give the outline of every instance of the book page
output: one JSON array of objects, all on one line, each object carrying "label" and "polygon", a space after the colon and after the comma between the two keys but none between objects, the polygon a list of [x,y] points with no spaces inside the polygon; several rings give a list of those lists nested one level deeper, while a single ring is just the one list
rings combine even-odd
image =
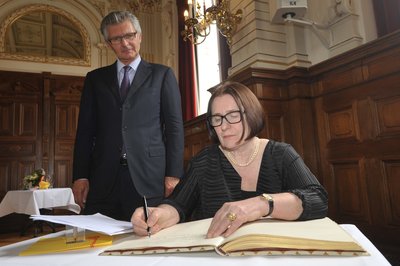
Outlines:
[{"label": "book page", "polygon": [[119,244],[114,245],[102,253],[101,255],[121,255],[144,254],[175,252],[191,252],[198,251],[213,250],[218,244],[222,242],[223,237],[214,238],[210,239],[206,239],[206,234],[212,219],[208,219],[178,224],[160,231],[150,237],[147,236],[141,237],[134,235],[131,237],[124,239],[124,241]]},{"label": "book page", "polygon": [[270,219],[265,219],[259,220],[243,225],[223,242],[227,242],[235,238],[245,235],[259,235],[261,234],[284,237],[302,238],[329,241],[333,241],[354,242],[353,238],[348,234],[336,223],[327,217],[326,218],[304,221],[289,221]]},{"label": "book page", "polygon": [[343,255],[347,256],[360,255],[368,255],[364,249],[346,232],[337,224],[333,221],[327,218],[305,221],[286,221],[270,219],[265,219],[250,223],[244,225],[229,237],[224,240],[222,244],[215,250],[222,255],[234,255],[239,256],[256,254],[261,255]]}]

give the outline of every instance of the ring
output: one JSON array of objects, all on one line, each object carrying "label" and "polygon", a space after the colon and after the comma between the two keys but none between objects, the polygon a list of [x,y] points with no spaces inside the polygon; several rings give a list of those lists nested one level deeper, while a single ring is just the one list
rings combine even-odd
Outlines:
[{"label": "ring", "polygon": [[228,220],[232,222],[236,220],[237,216],[235,213],[231,212],[227,214],[227,218],[230,219]]}]

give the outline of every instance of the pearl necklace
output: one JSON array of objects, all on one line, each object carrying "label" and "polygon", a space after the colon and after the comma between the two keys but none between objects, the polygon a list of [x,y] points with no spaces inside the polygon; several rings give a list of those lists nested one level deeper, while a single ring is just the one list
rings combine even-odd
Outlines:
[{"label": "pearl necklace", "polygon": [[254,160],[259,151],[260,144],[261,140],[257,138],[257,141],[254,146],[254,150],[248,161],[244,163],[238,163],[232,154],[232,152],[224,150],[221,146],[221,144],[219,147],[227,157],[229,161],[233,163],[235,165],[241,167],[245,167],[251,164]]}]

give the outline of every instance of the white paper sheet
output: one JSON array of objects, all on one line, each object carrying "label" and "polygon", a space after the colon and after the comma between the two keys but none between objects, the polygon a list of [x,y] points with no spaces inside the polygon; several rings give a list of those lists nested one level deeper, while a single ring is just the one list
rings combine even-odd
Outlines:
[{"label": "white paper sheet", "polygon": [[116,220],[111,218],[103,215],[99,213],[92,215],[31,215],[30,218],[34,220],[41,220],[59,224],[63,224],[81,228],[110,235],[114,235],[128,233],[133,231],[133,228],[131,222]]}]

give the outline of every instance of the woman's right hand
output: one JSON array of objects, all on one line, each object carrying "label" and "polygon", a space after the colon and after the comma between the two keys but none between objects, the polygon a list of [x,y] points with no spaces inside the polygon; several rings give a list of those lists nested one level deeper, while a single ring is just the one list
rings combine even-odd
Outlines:
[{"label": "woman's right hand", "polygon": [[137,208],[132,215],[131,220],[133,227],[133,232],[138,235],[143,236],[148,235],[147,227],[150,227],[150,233],[154,234],[165,228],[169,227],[179,222],[179,215],[176,209],[171,206],[166,204],[163,204],[157,207],[149,207],[149,214],[148,219],[146,224],[145,218],[144,211],[143,207]]}]

